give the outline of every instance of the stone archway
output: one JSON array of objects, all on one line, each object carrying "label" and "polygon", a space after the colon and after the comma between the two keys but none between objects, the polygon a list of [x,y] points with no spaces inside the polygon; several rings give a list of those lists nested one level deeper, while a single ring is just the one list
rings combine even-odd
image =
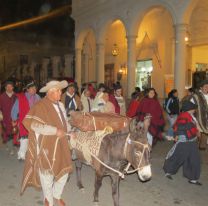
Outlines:
[{"label": "stone archway", "polygon": [[[183,1],[180,5],[180,9],[178,9],[178,5],[167,1],[160,0],[156,3],[152,2],[146,4],[140,8],[134,10],[134,14],[132,14],[132,20],[129,26],[129,34],[132,35],[137,36],[137,32],[146,14],[155,8],[164,8],[167,12],[171,18],[171,25],[174,26],[173,31],[174,31],[173,40],[173,46],[172,56],[174,68],[174,86],[179,92],[179,97],[181,98],[184,96],[185,92],[187,68],[187,42],[184,40],[187,35],[187,20],[189,17],[190,13],[193,9],[195,4],[198,0]],[[164,92],[160,89],[159,96],[163,96]],[[160,88],[164,88],[164,82],[162,87],[157,86]]]},{"label": "stone archway", "polygon": [[[190,14],[189,29],[189,46],[190,50],[189,57],[189,68],[191,73],[195,73],[194,77],[198,77],[199,75],[198,81],[202,81],[203,79],[207,77],[208,65],[208,30],[207,25],[208,17],[207,12],[208,14],[208,2],[205,0],[199,0],[192,11],[191,16]],[[195,78],[194,78],[192,82],[192,85],[196,87],[199,85]]]},{"label": "stone archway", "polygon": [[95,56],[96,51],[95,50],[96,46],[95,43],[95,39],[94,30],[90,28],[91,29],[85,29],[80,32],[76,35],[75,41],[76,59],[75,75],[75,79],[79,86],[81,86],[81,84],[85,82],[93,81],[95,80],[95,76],[93,75],[95,70]]},{"label": "stone archway", "polygon": [[82,75],[81,82],[84,83],[95,81],[96,81],[96,60],[96,42],[94,34],[92,30],[90,30],[87,34],[84,40],[83,44],[82,61]]},{"label": "stone archway", "polygon": [[[156,8],[163,8],[168,12],[171,17],[173,25],[177,24],[177,15],[174,7],[167,1],[160,0],[156,3],[155,2],[147,3],[135,9],[133,13],[132,11],[131,18],[131,20],[128,25],[128,35],[137,35],[138,33],[139,28],[142,21],[146,14]],[[195,1],[197,0],[193,0],[191,1]]]},{"label": "stone archway", "polygon": [[120,82],[123,88],[124,92],[125,93],[126,93],[127,81],[127,46],[126,33],[125,26],[122,21],[117,19],[109,24],[108,25],[105,32],[105,62],[104,60],[105,67],[104,80],[106,84],[110,87],[112,87],[112,84],[118,81]]},{"label": "stone archway", "polygon": [[[117,72],[118,68],[121,63],[118,63],[118,58],[113,58],[112,51],[114,45],[116,45],[119,49],[119,46],[123,46],[124,45],[120,44],[121,40],[121,35],[123,43],[125,41],[126,27],[124,21],[118,16],[107,16],[101,20],[97,26],[96,45],[96,59],[97,79],[98,83],[100,83],[105,82],[108,86],[112,86],[113,81],[117,81]],[[111,76],[110,81],[108,78],[109,74]],[[121,52],[124,52],[123,48],[121,48]]]},{"label": "stone archway", "polygon": [[[174,59],[174,30],[173,26],[174,24],[173,19],[169,11],[164,7],[162,6],[150,7],[143,16],[144,17],[137,22],[139,26],[137,35],[138,37],[136,43],[136,58],[137,62],[144,60],[152,60],[152,66],[151,71],[140,71],[138,63],[136,71],[137,82],[138,86],[144,85],[138,81],[142,81],[140,76],[144,75],[143,79],[148,78],[148,86],[154,87],[158,93],[159,97],[163,97],[165,93],[172,88],[167,88],[166,80],[169,76],[169,82],[173,81],[172,82],[172,87],[173,87]],[[145,72],[148,73],[145,78]]]}]

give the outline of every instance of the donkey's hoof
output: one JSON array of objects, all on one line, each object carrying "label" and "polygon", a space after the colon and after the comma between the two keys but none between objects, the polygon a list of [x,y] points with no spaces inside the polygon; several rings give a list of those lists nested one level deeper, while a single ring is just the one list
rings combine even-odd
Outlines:
[{"label": "donkey's hoof", "polygon": [[93,202],[93,206],[99,206],[99,202]]},{"label": "donkey's hoof", "polygon": [[80,188],[81,193],[84,194],[85,194],[85,188]]}]

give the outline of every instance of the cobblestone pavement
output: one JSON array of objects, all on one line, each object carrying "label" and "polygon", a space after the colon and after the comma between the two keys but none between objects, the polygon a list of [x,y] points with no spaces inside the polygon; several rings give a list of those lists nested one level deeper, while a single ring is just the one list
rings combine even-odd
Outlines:
[{"label": "cobblestone pavement", "polygon": [[[165,178],[162,169],[165,155],[171,146],[171,142],[159,142],[153,150],[151,159],[153,176],[151,181],[142,184],[138,179],[137,175],[135,174],[127,176],[120,184],[120,205],[123,206],[179,206],[177,205],[186,206],[204,206],[208,204],[208,151],[201,152],[202,160],[202,172],[200,181],[204,184],[201,186],[197,186],[189,184],[186,179],[182,177],[182,172],[181,170],[174,176],[172,180]],[[42,200],[42,193],[32,188],[27,189],[23,196],[19,195],[21,179],[22,179],[22,174],[24,163],[18,161],[15,156],[10,156],[4,146],[0,146],[0,206],[39,206],[43,205]],[[66,185],[63,196],[63,198],[66,202],[68,206],[89,206],[93,205],[93,193],[94,175],[93,171],[90,167],[85,166],[82,172],[82,176],[85,189],[84,193],[78,190],[75,179],[75,174],[72,174],[69,181]],[[103,182],[103,185],[100,191],[100,206],[112,206],[110,179],[106,177]]]}]

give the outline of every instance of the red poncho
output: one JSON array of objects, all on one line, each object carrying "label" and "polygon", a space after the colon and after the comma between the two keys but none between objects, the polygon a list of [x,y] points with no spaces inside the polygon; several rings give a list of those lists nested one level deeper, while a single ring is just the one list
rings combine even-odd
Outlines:
[{"label": "red poncho", "polygon": [[145,97],[146,98],[143,98],[138,107],[137,113],[138,119],[139,121],[143,121],[145,116],[147,113],[151,114],[152,118],[151,119],[151,123],[149,129],[149,131],[154,138],[162,139],[162,127],[164,126],[165,122],[163,116],[163,112],[158,100],[157,99]]},{"label": "red poncho", "polygon": [[16,94],[18,98],[19,102],[19,129],[20,137],[25,136],[29,135],[28,134],[28,131],[27,130],[22,123],[23,120],[26,115],[29,111],[30,110],[29,103],[24,93],[19,93],[21,94]]},{"label": "red poncho", "polygon": [[113,102],[113,104],[115,108],[115,113],[120,114],[120,107],[115,97],[115,96],[110,94],[109,96],[109,100],[112,104]]},{"label": "red poncho", "polygon": [[14,103],[16,99],[16,97],[14,93],[10,98],[5,91],[0,97],[0,110],[2,111],[3,119],[2,123],[3,125],[4,131],[3,135],[3,139],[5,142],[8,141],[8,135],[11,135],[12,133],[12,126],[11,111]]},{"label": "red poncho", "polygon": [[134,99],[130,102],[126,115],[131,118],[135,117],[137,115],[137,111],[139,106],[139,101],[135,99]]}]

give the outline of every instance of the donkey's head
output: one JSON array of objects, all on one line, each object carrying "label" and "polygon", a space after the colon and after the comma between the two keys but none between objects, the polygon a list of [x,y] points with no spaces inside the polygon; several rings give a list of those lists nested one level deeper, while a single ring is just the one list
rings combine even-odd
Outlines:
[{"label": "donkey's head", "polygon": [[144,120],[141,124],[141,122],[136,125],[136,131],[138,132],[131,132],[129,136],[126,141],[127,147],[128,160],[129,162],[134,168],[138,173],[139,179],[142,181],[146,181],[150,179],[152,175],[151,173],[150,158],[150,147],[147,140],[147,134],[148,128],[150,124],[151,118],[152,117],[148,114],[144,119]]}]

